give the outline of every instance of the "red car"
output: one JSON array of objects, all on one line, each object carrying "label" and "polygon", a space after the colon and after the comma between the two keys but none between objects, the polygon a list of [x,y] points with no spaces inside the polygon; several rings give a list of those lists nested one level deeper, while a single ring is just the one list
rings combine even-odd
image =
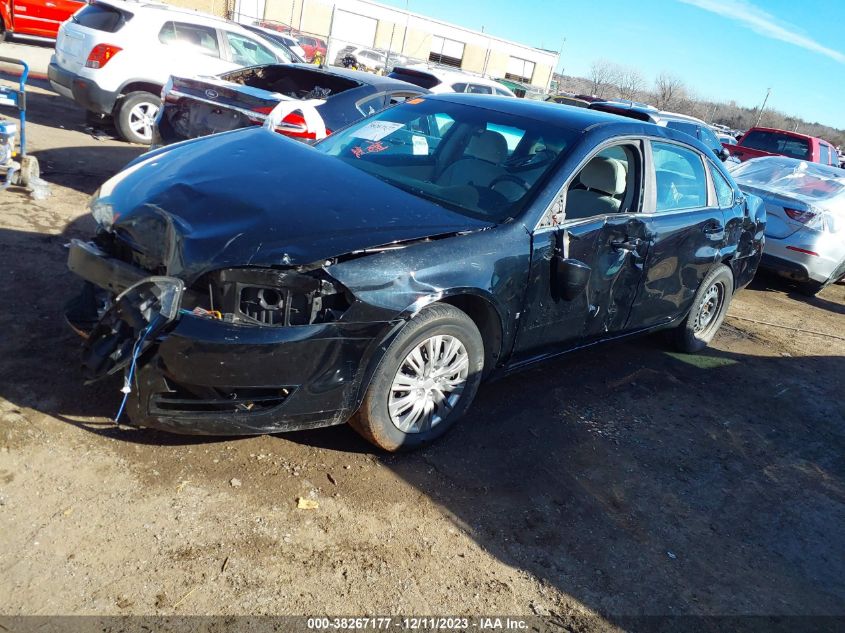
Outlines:
[{"label": "red car", "polygon": [[838,154],[836,150],[830,143],[819,138],[784,130],[769,128],[755,127],[747,131],[736,145],[722,144],[730,151],[731,155],[736,157],[743,162],[750,159],[765,156],[780,155],[810,162],[821,163],[827,165],[838,166]]},{"label": "red car", "polygon": [[59,26],[87,2],[78,0],[0,0],[0,41],[12,34],[34,36],[55,39]]},{"label": "red car", "polygon": [[305,60],[309,62],[313,61],[315,55],[318,51],[324,61],[327,53],[327,44],[323,39],[309,35],[296,30],[292,27],[281,22],[269,21],[262,21],[257,24],[264,28],[268,28],[282,32],[296,39],[305,53]]},{"label": "red car", "polygon": [[310,62],[313,61],[315,55],[318,51],[324,61],[327,53],[327,46],[325,41],[319,38],[308,35],[299,34],[294,37],[298,40],[306,55],[306,61]]}]

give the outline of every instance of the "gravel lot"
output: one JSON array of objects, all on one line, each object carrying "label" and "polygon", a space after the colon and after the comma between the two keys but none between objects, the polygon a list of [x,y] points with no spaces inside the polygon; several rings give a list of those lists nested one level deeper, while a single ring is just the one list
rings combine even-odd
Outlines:
[{"label": "gravel lot", "polygon": [[[836,284],[810,300],[778,280],[763,277],[738,296],[712,349],[694,357],[671,352],[660,336],[578,353],[482,388],[470,416],[440,444],[413,455],[378,454],[346,427],[285,435],[228,440],[178,437],[144,430],[119,429],[109,422],[119,403],[119,380],[84,388],[77,366],[78,340],[66,328],[59,313],[75,282],[64,266],[67,240],[93,230],[84,205],[98,185],[142,150],[86,132],[83,112],[69,101],[38,87],[30,95],[31,144],[54,195],[36,202],[20,189],[0,193],[0,548],[0,610],[6,614],[554,614],[572,630],[606,630],[629,614],[845,614],[845,339],[845,287]],[[318,509],[297,509],[297,497],[315,499]]]}]

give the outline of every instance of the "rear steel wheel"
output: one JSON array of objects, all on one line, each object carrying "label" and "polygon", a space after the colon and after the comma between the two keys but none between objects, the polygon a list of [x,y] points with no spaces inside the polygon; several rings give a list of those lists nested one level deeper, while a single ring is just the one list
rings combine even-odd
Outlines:
[{"label": "rear steel wheel", "polygon": [[726,294],[726,289],[722,281],[717,281],[710,285],[705,292],[696,314],[693,324],[693,330],[698,335],[705,335],[709,329],[713,326],[722,309]]},{"label": "rear steel wheel", "polygon": [[722,324],[728,309],[733,294],[734,282],[733,274],[730,268],[723,264],[718,264],[710,272],[702,282],[693,300],[691,309],[687,317],[673,332],[676,346],[683,352],[692,353],[702,350],[709,344]]}]

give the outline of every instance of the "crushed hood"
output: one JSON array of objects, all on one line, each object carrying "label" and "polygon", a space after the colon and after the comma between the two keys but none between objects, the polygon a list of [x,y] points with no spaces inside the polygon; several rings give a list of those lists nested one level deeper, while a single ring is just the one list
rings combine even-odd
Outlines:
[{"label": "crushed hood", "polygon": [[404,241],[488,227],[492,224],[468,217],[412,195],[305,145],[258,127],[194,140],[145,154],[106,184],[92,204],[107,208],[112,215],[112,230],[150,266],[190,282],[205,272],[222,267],[242,266],[305,265],[356,251]]}]

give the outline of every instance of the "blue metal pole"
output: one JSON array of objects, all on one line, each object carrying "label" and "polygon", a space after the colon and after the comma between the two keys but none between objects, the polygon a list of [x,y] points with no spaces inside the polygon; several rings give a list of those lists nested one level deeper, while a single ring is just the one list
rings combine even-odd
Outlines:
[{"label": "blue metal pole", "polygon": [[21,148],[20,155],[22,159],[26,156],[26,104],[25,87],[27,82],[29,71],[29,67],[27,63],[22,60],[20,62],[23,67],[19,85],[20,91],[18,104],[19,108],[21,128],[20,135],[20,146]]}]

